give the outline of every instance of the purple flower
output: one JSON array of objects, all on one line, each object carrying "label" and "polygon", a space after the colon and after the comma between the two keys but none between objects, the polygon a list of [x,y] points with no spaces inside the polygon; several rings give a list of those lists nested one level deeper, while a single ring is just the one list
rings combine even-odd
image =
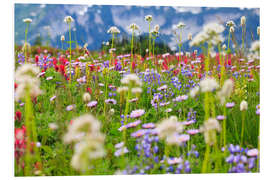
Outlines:
[{"label": "purple flower", "polygon": [[91,101],[86,105],[91,108],[96,106],[97,105],[97,101]]},{"label": "purple flower", "polygon": [[227,109],[228,108],[231,108],[235,106],[235,103],[234,102],[230,102],[226,104]]},{"label": "purple flower", "polygon": [[130,117],[131,118],[137,118],[141,116],[145,113],[145,110],[141,109],[137,109],[139,110],[135,110],[131,112]]}]

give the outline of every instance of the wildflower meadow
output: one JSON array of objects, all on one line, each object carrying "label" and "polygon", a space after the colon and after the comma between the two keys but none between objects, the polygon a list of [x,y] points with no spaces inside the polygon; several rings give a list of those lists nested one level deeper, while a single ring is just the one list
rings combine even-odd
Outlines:
[{"label": "wildflower meadow", "polygon": [[[175,38],[176,50],[169,49],[167,43],[160,44],[161,25],[153,23],[156,16],[146,13],[144,17],[135,17],[143,21],[148,30],[139,38],[141,27],[131,20],[127,26],[130,32],[124,42],[122,29],[114,25],[102,31],[111,37],[104,41],[98,50],[89,50],[87,42],[81,47],[76,39],[76,31],[72,30],[76,24],[77,19],[70,15],[65,16],[60,27],[67,28],[67,33],[60,36],[61,46],[57,47],[48,44],[30,44],[31,37],[28,32],[35,27],[35,19],[25,17],[20,20],[24,25],[23,44],[15,43],[14,52],[14,121],[15,125],[14,136],[14,176],[56,176],[89,175],[153,174],[234,173],[260,173],[260,43],[260,27],[255,26],[256,31],[252,31],[248,24],[249,19],[243,15],[239,21],[229,20],[225,22],[210,21],[205,23],[198,33],[189,33],[188,24],[181,20],[171,28],[171,33]],[[183,39],[187,39],[188,47],[183,45]]]}]

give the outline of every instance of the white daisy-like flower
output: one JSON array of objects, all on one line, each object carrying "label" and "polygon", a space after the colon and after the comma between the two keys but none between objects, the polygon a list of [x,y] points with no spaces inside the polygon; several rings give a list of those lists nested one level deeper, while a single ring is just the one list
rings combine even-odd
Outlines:
[{"label": "white daisy-like flower", "polygon": [[138,25],[134,23],[133,23],[131,24],[130,24],[128,28],[134,31],[135,30],[139,30],[140,29]]},{"label": "white daisy-like flower", "polygon": [[208,78],[210,77],[206,78],[200,81],[200,87],[202,92],[210,92],[218,88],[219,86],[215,79],[213,78]]},{"label": "white daisy-like flower", "polygon": [[172,136],[183,131],[183,125],[179,122],[178,121],[176,116],[172,116],[167,119],[163,120],[161,123],[157,124],[156,129],[158,133],[158,136],[162,139]]},{"label": "white daisy-like flower", "polygon": [[66,16],[64,19],[64,22],[68,24],[69,24],[75,20],[70,16]]},{"label": "white daisy-like flower", "polygon": [[248,105],[247,101],[243,100],[240,104],[240,111],[246,111],[248,109]]},{"label": "white daisy-like flower", "polygon": [[246,17],[244,16],[242,16],[240,22],[241,26],[244,26],[246,23]]},{"label": "white daisy-like flower", "polygon": [[23,22],[26,23],[31,23],[32,21],[32,19],[28,18],[23,19]]},{"label": "white daisy-like flower", "polygon": [[109,28],[107,32],[107,33],[114,34],[119,34],[120,32],[120,30],[115,26],[113,26]]},{"label": "white daisy-like flower", "polygon": [[180,22],[175,26],[179,29],[183,28],[187,25],[182,22]]},{"label": "white daisy-like flower", "polygon": [[152,20],[152,15],[146,15],[145,18],[146,21],[151,22]]}]

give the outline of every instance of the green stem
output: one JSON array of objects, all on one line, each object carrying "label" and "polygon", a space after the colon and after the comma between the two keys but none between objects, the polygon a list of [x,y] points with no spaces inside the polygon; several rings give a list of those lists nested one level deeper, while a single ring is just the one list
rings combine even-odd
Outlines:
[{"label": "green stem", "polygon": [[69,22],[69,39],[70,49],[69,47],[70,52],[69,63],[69,70],[70,76],[69,81],[71,85],[71,46],[72,48],[71,41],[71,25]]},{"label": "green stem", "polygon": [[243,111],[242,114],[242,123],[241,136],[240,147],[242,147],[243,143],[244,130],[245,118],[245,111]]},{"label": "green stem", "polygon": [[207,143],[206,145],[206,149],[203,163],[201,172],[204,173],[208,172],[207,171],[207,169],[209,158],[210,151],[210,147]]}]

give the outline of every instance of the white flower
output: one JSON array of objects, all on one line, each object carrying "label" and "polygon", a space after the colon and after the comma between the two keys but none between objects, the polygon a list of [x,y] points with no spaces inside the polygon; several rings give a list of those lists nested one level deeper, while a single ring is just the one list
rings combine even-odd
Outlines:
[{"label": "white flower", "polygon": [[216,143],[216,131],[221,131],[221,128],[218,121],[214,118],[211,118],[206,121],[205,121],[203,125],[200,129],[200,131],[204,133],[204,136],[206,144],[212,145]]},{"label": "white flower", "polygon": [[225,29],[223,25],[216,23],[209,23],[205,25],[204,24],[203,31],[199,32],[193,39],[189,44],[190,46],[199,45],[205,42],[211,43],[212,45],[216,45],[224,41],[224,36],[223,38],[222,33]]},{"label": "white flower", "polygon": [[162,122],[157,125],[156,129],[158,133],[158,136],[162,139],[175,135],[177,133],[181,133],[183,130],[183,125],[179,122],[178,121],[176,116],[172,116],[168,119],[166,119],[162,121]]},{"label": "white flower", "polygon": [[222,49],[225,50],[226,50],[227,46],[226,48],[226,44],[223,44]]},{"label": "white flower", "polygon": [[92,99],[91,98],[90,94],[86,92],[86,93],[83,94],[83,100],[84,102],[88,102]]},{"label": "white flower", "polygon": [[15,99],[18,101],[21,98],[25,97],[26,90],[28,89],[31,96],[34,97],[38,96],[38,95],[42,94],[42,92],[39,87],[40,87],[40,82],[38,78],[37,77],[39,73],[40,72],[38,67],[34,66],[31,64],[24,64],[18,68],[15,74],[15,80],[18,85],[18,86],[16,89],[16,95]]},{"label": "white flower", "polygon": [[240,104],[240,111],[244,111],[248,109],[248,105],[247,101],[243,100]]},{"label": "white flower", "polygon": [[230,27],[230,32],[233,33],[234,33],[235,30],[233,26]]},{"label": "white flower", "polygon": [[257,29],[257,35],[260,35],[260,26],[258,26]]},{"label": "white flower", "polygon": [[69,24],[75,20],[70,16],[66,16],[64,19],[64,22],[68,24]]},{"label": "white flower", "polygon": [[190,96],[193,98],[198,94],[199,90],[199,86],[196,86],[190,90]]},{"label": "white flower", "polygon": [[120,87],[118,87],[117,90],[118,94],[119,92],[120,94],[128,91],[128,87],[124,86]]},{"label": "white flower", "polygon": [[102,143],[93,139],[88,139],[88,140],[80,142],[79,143],[75,145],[75,152],[72,158],[71,163],[71,164],[74,169],[83,171],[87,170],[89,166],[89,162],[90,162],[90,164],[92,159],[96,159],[104,157],[106,154],[103,145],[103,141]]},{"label": "white flower", "polygon": [[180,29],[185,27],[186,25],[182,22],[180,22],[175,26]]},{"label": "white flower", "polygon": [[58,125],[55,123],[49,123],[48,125],[51,130],[55,130],[58,129]]},{"label": "white flower", "polygon": [[136,74],[129,74],[125,76],[124,76],[122,80],[121,78],[121,83],[124,84],[131,84],[129,83],[134,84],[135,84],[139,86],[143,85],[142,84],[141,80],[139,78]]},{"label": "white flower", "polygon": [[120,32],[120,31],[116,26],[112,26],[112,28],[111,26],[107,32],[108,33],[115,34],[119,34]]},{"label": "white flower", "polygon": [[26,23],[31,23],[32,21],[32,19],[28,18],[23,19],[23,22]]},{"label": "white flower", "polygon": [[225,100],[228,96],[229,98],[233,90],[234,83],[231,79],[227,79],[224,83],[223,87],[222,88],[217,94],[217,95],[221,101],[221,104],[224,104],[225,102]]},{"label": "white flower", "polygon": [[154,31],[157,31],[158,32],[160,28],[160,26],[158,24],[154,26]]},{"label": "white flower", "polygon": [[116,112],[115,111],[113,108],[109,110],[109,114],[112,115]]},{"label": "white flower", "polygon": [[235,27],[235,25],[234,21],[231,20],[227,22],[226,25],[226,26],[231,27]]},{"label": "white flower", "polygon": [[137,88],[132,88],[131,91],[133,94],[138,94],[142,93],[142,89],[139,87],[135,87]]},{"label": "white flower", "polygon": [[64,135],[64,142],[66,143],[70,143],[74,141],[79,141],[83,139],[83,138],[87,136],[91,136],[97,138],[102,141],[102,139],[104,139],[103,135],[101,135],[99,131],[101,126],[99,121],[93,116],[89,114],[85,114],[72,120],[72,124],[70,124],[68,128],[68,132]]},{"label": "white flower", "polygon": [[260,50],[260,42],[261,41],[258,40],[254,41],[251,45],[251,46],[250,50],[255,52]]},{"label": "white flower", "polygon": [[246,23],[246,17],[244,16],[242,16],[240,22],[241,26],[244,26]]},{"label": "white flower", "polygon": [[60,41],[65,41],[65,36],[63,34],[60,39],[62,40]]},{"label": "white flower", "polygon": [[213,78],[206,78],[200,81],[200,87],[202,92],[209,92],[213,91],[213,90],[218,88],[219,86],[215,79]]},{"label": "white flower", "polygon": [[134,30],[132,31],[136,30],[139,30],[140,29],[138,25],[134,23],[133,23],[129,25],[129,29]]},{"label": "white flower", "polygon": [[152,20],[152,15],[147,15],[146,17],[145,15],[145,20],[149,22],[153,21]]}]

